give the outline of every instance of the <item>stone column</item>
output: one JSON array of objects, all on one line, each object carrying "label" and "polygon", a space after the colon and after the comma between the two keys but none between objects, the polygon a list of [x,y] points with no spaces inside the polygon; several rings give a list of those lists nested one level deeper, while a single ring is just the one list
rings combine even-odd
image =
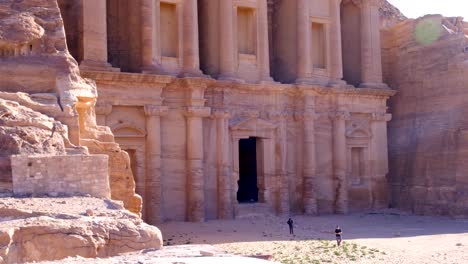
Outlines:
[{"label": "stone column", "polygon": [[332,84],[333,85],[347,84],[342,80],[343,76],[342,48],[341,27],[341,16],[340,12],[341,6],[341,0],[330,0],[331,25],[330,36],[330,51],[331,59],[330,76]]},{"label": "stone column", "polygon": [[198,17],[197,0],[184,0],[183,3],[183,76],[199,76],[203,74],[200,69],[199,52],[199,38],[198,21]]},{"label": "stone column", "polygon": [[382,71],[381,52],[380,29],[379,5],[380,1],[378,0],[361,0],[361,44],[362,82],[360,86],[364,88],[388,88],[382,81]]},{"label": "stone column", "polygon": [[[287,148],[287,119],[288,115],[282,111],[275,112],[271,111],[270,115],[270,119],[275,121],[278,125],[278,130],[275,145],[274,155],[276,164],[276,169],[275,173],[277,178],[278,188],[278,203],[277,208],[279,214],[287,215],[290,211],[289,182],[288,175],[286,170]],[[266,174],[265,177],[269,177]]]},{"label": "stone column", "polygon": [[146,175],[145,179],[146,185],[144,206],[145,208],[147,218],[150,224],[155,224],[163,222],[162,202],[161,161],[161,132],[160,117],[168,113],[167,107],[162,106],[146,105],[144,109],[146,117],[146,129],[147,133],[146,140]]},{"label": "stone column", "polygon": [[234,38],[233,0],[224,0],[219,2],[219,9],[220,30],[219,34],[220,42],[219,40],[220,60],[220,68],[219,79],[235,79],[237,74],[237,70],[235,57],[237,53],[237,43],[235,43]]},{"label": "stone column", "polygon": [[187,215],[188,221],[195,222],[203,222],[205,219],[204,174],[203,155],[203,117],[207,117],[210,116],[210,108],[199,106],[191,106],[186,108],[187,134]]},{"label": "stone column", "polygon": [[229,159],[229,123],[230,113],[223,111],[218,111],[214,113],[217,135],[216,142],[217,148],[217,163],[218,195],[218,218],[223,219],[233,219],[233,204],[231,199],[231,195],[233,187],[231,183],[232,170],[231,163]]},{"label": "stone column", "polygon": [[334,114],[333,119],[333,173],[335,185],[335,189],[337,193],[335,195],[336,198],[335,203],[335,213],[342,214],[348,213],[348,189],[346,175],[347,164],[346,153],[346,137],[345,133],[346,125],[346,120],[348,120],[350,116],[349,112],[343,111],[339,111]]},{"label": "stone column", "polygon": [[372,133],[371,144],[372,147],[371,152],[371,184],[370,184],[372,200],[372,208],[375,209],[386,208],[388,204],[388,198],[389,200],[387,185],[388,185],[386,177],[388,170],[388,157],[387,134],[387,124],[391,119],[391,114],[381,113],[373,113],[371,119],[371,129]]},{"label": "stone column", "polygon": [[160,1],[158,0],[141,0],[141,21],[142,25],[141,36],[141,50],[142,72],[147,73],[163,73],[161,62],[161,55],[159,42],[158,38],[159,26],[157,19],[159,19]]},{"label": "stone column", "polygon": [[310,8],[309,6],[310,0],[297,0],[296,4],[297,12],[297,78],[296,83],[307,83],[311,81],[313,68],[312,61],[311,47],[312,43],[311,39],[311,35]]},{"label": "stone column", "polygon": [[316,117],[315,112],[311,109],[307,109],[300,117],[303,123],[303,189],[303,195],[304,213],[307,215],[317,215],[318,213],[317,202],[315,194],[316,192],[315,186],[316,168],[316,154],[315,131],[315,121]]},{"label": "stone column", "polygon": [[258,6],[259,18],[258,35],[259,43],[260,51],[259,49],[258,59],[260,76],[260,80],[269,82],[273,80],[270,75],[269,54],[269,50],[268,27],[268,9],[267,0],[259,0]]},{"label": "stone column", "polygon": [[109,71],[117,71],[119,70],[114,68],[108,63],[107,44],[107,20],[106,1],[86,0],[82,0],[82,31],[83,43],[82,41],[83,49],[83,60],[80,64],[80,68],[84,70]]}]

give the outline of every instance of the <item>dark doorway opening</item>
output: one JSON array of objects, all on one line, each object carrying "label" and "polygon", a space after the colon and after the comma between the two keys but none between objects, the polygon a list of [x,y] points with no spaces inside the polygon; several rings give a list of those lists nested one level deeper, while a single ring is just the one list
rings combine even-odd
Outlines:
[{"label": "dark doorway opening", "polygon": [[257,183],[257,139],[252,137],[247,139],[240,139],[239,144],[239,177],[238,186],[237,199],[239,203],[253,203],[258,202],[258,195],[259,191]]}]

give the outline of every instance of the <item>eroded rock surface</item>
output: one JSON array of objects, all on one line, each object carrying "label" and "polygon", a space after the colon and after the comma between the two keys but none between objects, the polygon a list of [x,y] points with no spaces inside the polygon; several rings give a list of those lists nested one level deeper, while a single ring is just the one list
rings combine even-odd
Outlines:
[{"label": "eroded rock surface", "polygon": [[468,215],[468,177],[465,173],[468,169],[467,160],[468,139],[467,135],[468,121],[468,104],[466,87],[468,70],[468,39],[464,33],[466,29],[465,24],[457,18],[446,18],[439,15],[429,15],[416,20],[408,20],[383,31],[384,72],[386,81],[399,92],[390,101],[390,108],[394,118],[389,124],[389,159],[390,171],[389,178],[391,186],[393,206],[411,210],[416,213],[421,214]]},{"label": "eroded rock surface", "polygon": [[160,231],[156,227],[145,224],[138,216],[125,210],[121,202],[81,197],[71,198],[35,198],[19,199],[7,198],[0,200],[0,257],[7,263],[19,263],[48,260],[59,260],[71,256],[90,258],[114,256],[121,253],[149,249],[158,249],[162,247],[162,237]]},{"label": "eroded rock surface", "polygon": [[[113,198],[124,201],[125,206],[135,213],[140,215],[141,207],[141,198],[135,194],[135,185],[127,155],[115,142],[110,129],[97,126],[94,110],[97,94],[95,83],[81,77],[78,64],[67,49],[65,31],[57,0],[1,0],[0,5],[0,98],[10,101],[25,111],[19,126],[1,124],[0,140],[9,141],[0,147],[0,170],[3,172],[0,177],[0,194],[9,188],[11,175],[9,164],[9,156],[15,154],[38,155],[88,154],[82,142],[91,141],[92,154],[110,154],[109,169]],[[16,119],[8,119],[9,124]]]}]

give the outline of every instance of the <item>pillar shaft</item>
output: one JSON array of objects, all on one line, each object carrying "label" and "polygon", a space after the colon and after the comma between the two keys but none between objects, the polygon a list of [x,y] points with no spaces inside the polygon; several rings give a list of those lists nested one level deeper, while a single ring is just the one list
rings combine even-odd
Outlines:
[{"label": "pillar shaft", "polygon": [[159,106],[148,105],[144,108],[146,116],[146,128],[147,132],[146,143],[146,179],[145,204],[144,204],[146,215],[150,224],[155,224],[163,222],[162,201],[161,156],[161,133],[160,116],[167,113],[167,108]]},{"label": "pillar shaft", "polygon": [[159,17],[159,10],[160,0],[142,0],[141,9],[141,19],[142,27],[141,36],[142,42],[141,51],[142,67],[143,71],[157,72],[161,70],[161,57],[159,43],[157,36],[158,36],[158,25],[157,20]]},{"label": "pillar shaft", "polygon": [[82,9],[83,15],[82,19],[83,33],[83,60],[80,64],[81,68],[89,70],[101,70],[112,67],[108,64],[107,43],[107,24],[106,20],[107,16],[106,5],[106,1],[82,0]]},{"label": "pillar shaft", "polygon": [[200,67],[199,54],[199,40],[198,21],[198,17],[197,0],[184,0],[183,5],[183,68],[183,72],[185,75],[194,76],[201,75]]},{"label": "pillar shaft", "polygon": [[362,82],[361,87],[373,87],[382,85],[381,45],[380,36],[380,21],[378,7],[379,9],[379,0],[362,0],[361,13],[361,39],[362,47],[361,45],[362,77],[361,75]]},{"label": "pillar shaft", "polygon": [[312,77],[313,65],[312,66],[311,44],[312,44],[311,37],[311,29],[310,16],[309,14],[310,10],[309,6],[310,0],[297,0],[297,41],[297,82],[309,81]]},{"label": "pillar shaft", "polygon": [[188,107],[186,115],[187,127],[187,193],[187,215],[188,221],[195,222],[203,222],[205,218],[204,176],[203,153],[203,117],[206,117],[210,115],[210,109],[205,107]]},{"label": "pillar shaft", "polygon": [[230,79],[236,77],[235,56],[237,52],[236,48],[237,46],[234,41],[233,0],[225,0],[219,1],[219,5],[220,29],[219,35],[220,41],[219,40],[220,57],[220,79]]},{"label": "pillar shaft", "polygon": [[269,50],[268,27],[268,11],[267,0],[258,0],[259,2],[258,6],[259,14],[259,34],[258,39],[259,37],[260,50],[258,55],[260,76],[260,81],[273,81],[270,75],[269,54]]},{"label": "pillar shaft", "polygon": [[218,217],[221,219],[233,219],[233,205],[231,199],[231,194],[232,190],[231,181],[232,169],[230,165],[229,158],[229,147],[228,149],[229,141],[229,114],[221,111],[222,112],[216,112],[215,115],[217,135],[217,168],[218,190]]},{"label": "pillar shaft", "polygon": [[387,122],[391,120],[391,115],[383,113],[375,113],[372,115],[371,130],[373,136],[371,140],[371,159],[372,173],[371,178],[372,176],[370,187],[371,187],[372,207],[373,209],[385,208],[388,204],[388,198],[389,200],[386,176],[388,172],[388,158],[387,135]]},{"label": "pillar shaft", "polygon": [[316,215],[318,212],[317,203],[315,193],[316,158],[315,130],[315,114],[310,111],[304,113],[303,120],[303,180],[304,192],[303,196],[304,210],[305,214],[310,215]]},{"label": "pillar shaft", "polygon": [[340,15],[341,1],[343,0],[330,0],[331,20],[330,40],[331,48],[330,46],[331,54],[331,62],[330,75],[332,82],[339,82],[342,80],[343,76],[342,48],[341,27],[341,13]]},{"label": "pillar shaft", "polygon": [[333,167],[335,186],[336,195],[335,208],[335,212],[341,214],[346,214],[348,211],[348,189],[346,175],[346,137],[345,135],[346,121],[349,117],[349,113],[345,112],[337,112],[334,117],[333,126]]}]

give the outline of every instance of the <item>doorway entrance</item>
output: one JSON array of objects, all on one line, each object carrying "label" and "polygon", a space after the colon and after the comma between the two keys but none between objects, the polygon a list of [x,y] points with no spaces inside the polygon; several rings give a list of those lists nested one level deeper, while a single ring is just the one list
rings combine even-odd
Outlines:
[{"label": "doorway entrance", "polygon": [[237,199],[239,203],[254,203],[258,202],[259,192],[257,177],[257,138],[251,137],[247,139],[239,139],[239,175],[238,186]]}]

